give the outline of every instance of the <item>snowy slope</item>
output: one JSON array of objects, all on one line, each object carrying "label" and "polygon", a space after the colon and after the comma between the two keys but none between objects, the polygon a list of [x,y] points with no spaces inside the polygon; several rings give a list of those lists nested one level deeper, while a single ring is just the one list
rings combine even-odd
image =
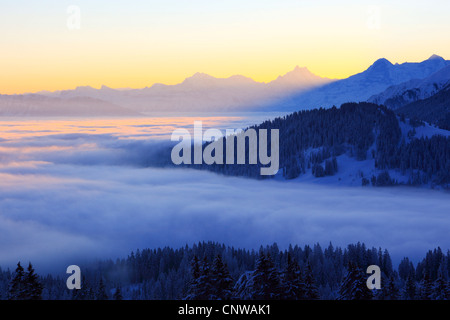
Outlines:
[{"label": "snowy slope", "polygon": [[[335,175],[316,178],[309,169],[306,173],[293,180],[300,182],[304,182],[316,184],[320,184],[340,186],[356,186],[358,187],[362,185],[362,178],[370,179],[372,176],[376,176],[384,170],[375,169],[375,161],[371,156],[371,150],[376,149],[375,142],[369,149],[367,153],[367,159],[362,161],[358,161],[347,153],[337,157],[338,167],[338,171]],[[407,119],[405,122],[398,121],[402,131],[402,135],[407,143],[411,140],[408,136],[411,131],[415,130],[414,138],[428,137],[428,138],[434,135],[441,135],[446,137],[450,137],[450,131],[444,130],[428,124],[413,128],[409,123]],[[400,183],[408,183],[408,176],[402,175],[400,171],[392,169],[388,170],[390,177],[396,180]],[[283,180],[283,178],[280,171],[276,179],[279,180]],[[307,150],[307,154],[318,150]]]},{"label": "snowy slope", "polygon": [[415,79],[390,87],[383,92],[373,96],[368,99],[368,102],[385,105],[389,108],[396,109],[409,103],[427,98],[433,95],[448,84],[450,83],[450,66],[448,66],[423,79]]}]

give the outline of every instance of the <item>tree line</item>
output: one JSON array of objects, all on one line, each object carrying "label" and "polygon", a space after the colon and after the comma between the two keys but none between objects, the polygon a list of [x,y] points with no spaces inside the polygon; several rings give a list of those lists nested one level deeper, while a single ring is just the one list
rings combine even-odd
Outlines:
[{"label": "tree line", "polygon": [[[187,299],[216,300],[237,299],[241,300],[264,299],[296,300],[323,299],[374,299],[435,300],[450,299],[449,277],[450,269],[450,251],[444,252],[439,248],[429,251],[424,258],[415,265],[406,257],[394,268],[389,252],[380,248],[367,248],[364,243],[351,244],[344,248],[334,247],[331,243],[323,249],[320,245],[290,246],[284,250],[280,250],[277,244],[250,250],[236,248],[213,242],[201,242],[190,246],[174,249],[169,247],[153,249],[136,250],[125,258],[113,260],[104,260],[82,266],[82,289],[68,290],[66,286],[66,277],[62,275],[38,276],[30,263],[26,272],[19,263],[15,272],[0,270],[0,299],[23,300],[37,300],[41,299],[62,300],[146,299],[169,300]],[[367,290],[366,282],[368,275],[365,271],[369,265],[378,265],[381,270],[381,290]]]}]

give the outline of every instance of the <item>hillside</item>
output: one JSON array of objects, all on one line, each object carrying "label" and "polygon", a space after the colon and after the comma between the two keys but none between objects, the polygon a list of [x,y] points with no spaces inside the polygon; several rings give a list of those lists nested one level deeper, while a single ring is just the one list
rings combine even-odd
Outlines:
[{"label": "hillside", "polygon": [[450,84],[434,95],[425,99],[416,101],[406,105],[396,110],[396,113],[401,114],[408,118],[418,119],[435,125],[443,129],[450,130]]},{"label": "hillside", "polygon": [[[450,183],[450,131],[440,130],[428,126],[422,130],[417,130],[407,121],[401,123],[394,112],[383,106],[367,103],[346,103],[339,108],[319,109],[296,112],[281,118],[277,118],[252,127],[257,130],[262,129],[279,129],[279,149],[280,161],[277,179],[295,179],[347,185],[365,185],[384,186],[398,184],[440,186],[447,188]],[[261,165],[236,165],[219,164],[207,165],[195,165],[196,168],[210,170],[227,175],[252,177],[260,179],[274,176],[260,176]],[[222,154],[226,155],[225,146]]]},{"label": "hillside", "polygon": [[377,104],[382,104],[391,109],[397,109],[408,104],[416,101],[425,99],[437,93],[447,85],[450,83],[450,65],[444,68],[423,79],[415,79],[396,85],[390,87],[383,92],[369,98],[368,101]]}]

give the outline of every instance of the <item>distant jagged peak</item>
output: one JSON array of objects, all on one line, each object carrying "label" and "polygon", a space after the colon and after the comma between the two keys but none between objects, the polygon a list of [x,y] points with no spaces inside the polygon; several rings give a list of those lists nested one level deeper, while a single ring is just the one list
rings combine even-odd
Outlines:
[{"label": "distant jagged peak", "polygon": [[69,89],[58,91],[53,92],[52,94],[63,97],[68,96],[72,96],[75,94],[80,95],[93,93],[97,91],[98,90],[88,85],[85,86],[78,86],[74,89]]},{"label": "distant jagged peak", "polygon": [[232,80],[248,82],[254,82],[256,81],[252,79],[252,78],[241,75],[236,74],[238,75],[233,75],[228,78],[228,79]]},{"label": "distant jagged peak", "polygon": [[438,55],[434,54],[433,54],[426,60],[445,60],[444,58]]},{"label": "distant jagged peak", "polygon": [[208,74],[201,72],[196,72],[195,74],[190,77],[186,78],[186,80],[189,79],[214,79],[216,78]]},{"label": "distant jagged peak", "polygon": [[86,86],[78,86],[74,89],[77,91],[91,91],[96,90],[96,89],[88,85]]},{"label": "distant jagged peak", "polygon": [[102,85],[100,89],[100,90],[105,91],[114,91],[118,89],[114,89],[105,85]]},{"label": "distant jagged peak", "polygon": [[301,67],[297,65],[294,69],[290,71],[283,75],[279,76],[273,81],[271,83],[272,85],[297,86],[307,86],[319,84],[327,82],[332,81],[332,79],[326,78],[321,77],[313,73],[306,67]]},{"label": "distant jagged peak", "polygon": [[307,77],[321,78],[320,76],[316,75],[310,71],[307,67],[300,67],[297,65],[293,70],[287,73],[287,74],[291,74],[300,76]]},{"label": "distant jagged peak", "polygon": [[205,87],[212,86],[224,86],[222,85],[228,86],[252,84],[256,84],[257,82],[250,78],[242,75],[233,75],[227,78],[218,78],[202,72],[198,72],[193,75],[185,79],[180,85],[197,86]]},{"label": "distant jagged peak", "polygon": [[184,79],[184,81],[180,84],[178,85],[187,86],[208,86],[212,85],[216,82],[216,78],[205,73],[200,72],[196,72],[196,73],[189,77]]},{"label": "distant jagged peak", "polygon": [[287,72],[284,76],[279,76],[282,77],[294,75],[297,76],[306,76],[320,78],[320,77],[311,72],[307,67],[301,67],[297,65],[296,65],[294,69],[291,71]]}]

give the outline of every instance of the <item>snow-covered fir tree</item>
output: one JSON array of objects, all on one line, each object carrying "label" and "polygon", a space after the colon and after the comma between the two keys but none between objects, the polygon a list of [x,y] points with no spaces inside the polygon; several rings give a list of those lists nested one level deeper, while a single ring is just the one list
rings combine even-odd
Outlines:
[{"label": "snow-covered fir tree", "polygon": [[343,281],[340,288],[339,293],[339,300],[369,300],[373,298],[373,294],[371,290],[367,288],[366,279],[365,275],[359,267],[353,263],[349,263],[348,268],[348,272]]},{"label": "snow-covered fir tree", "polygon": [[286,268],[283,274],[283,288],[284,290],[283,295],[283,299],[294,300],[298,300],[305,299],[306,296],[305,285],[300,267],[297,261],[291,258],[291,254],[288,254],[288,259]]},{"label": "snow-covered fir tree", "polygon": [[277,299],[281,298],[282,288],[280,276],[279,272],[276,268],[269,254],[266,255],[261,251],[258,259],[256,263],[256,267],[253,276],[253,287],[252,298],[258,300],[264,300]]}]

